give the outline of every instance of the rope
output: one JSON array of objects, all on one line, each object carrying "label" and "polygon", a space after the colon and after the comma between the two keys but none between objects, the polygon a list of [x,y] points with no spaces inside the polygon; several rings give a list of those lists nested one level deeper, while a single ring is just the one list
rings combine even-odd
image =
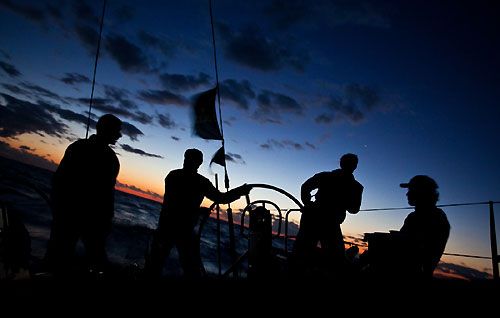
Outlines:
[{"label": "rope", "polygon": [[[486,202],[480,202],[466,203],[446,204],[440,205],[436,205],[436,207],[449,207],[459,206],[480,205],[487,205],[491,204],[489,203],[496,204],[500,203],[500,201],[490,201]],[[413,208],[415,207],[401,207],[397,208],[382,208],[366,209],[362,209],[358,211],[362,212],[383,211],[400,210],[415,209]]]},{"label": "rope", "polygon": [[443,253],[443,255],[452,256],[465,257],[470,258],[487,259],[491,259],[491,257],[480,256],[470,255],[463,254],[449,253]]},{"label": "rope", "polygon": [[100,27],[98,42],[96,55],[94,69],[92,87],[91,91],[91,95],[89,105],[89,111],[87,125],[86,135],[86,139],[88,139],[88,137],[90,122],[92,107],[94,89],[95,83],[96,71],[97,67],[100,48],[101,37],[102,33],[103,24],[105,9],[106,4],[106,0],[104,0],[104,1],[101,20]]}]

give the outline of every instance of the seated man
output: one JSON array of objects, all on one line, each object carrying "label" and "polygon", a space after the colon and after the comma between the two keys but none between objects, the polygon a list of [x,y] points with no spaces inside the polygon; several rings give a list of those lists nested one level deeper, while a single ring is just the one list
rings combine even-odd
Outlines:
[{"label": "seated man", "polygon": [[409,183],[401,184],[401,187],[408,188],[407,196],[409,205],[414,206],[416,210],[409,214],[405,220],[403,225],[398,234],[408,245],[410,253],[409,260],[412,264],[412,270],[416,275],[430,278],[444,251],[450,232],[450,225],[445,214],[441,209],[436,207],[439,196],[437,183],[430,177],[422,175],[417,175],[411,179]]},{"label": "seated man", "polygon": [[368,240],[369,248],[360,258],[364,264],[368,263],[368,267],[372,272],[385,277],[393,277],[414,279],[423,278],[431,278],[436,267],[444,251],[449,236],[450,226],[445,213],[435,206],[439,197],[438,186],[432,178],[422,175],[417,175],[411,179],[409,183],[401,184],[402,188],[408,188],[407,196],[409,205],[414,206],[416,211],[410,213],[406,218],[403,225],[399,231],[392,231],[388,233],[367,233],[364,238]]}]

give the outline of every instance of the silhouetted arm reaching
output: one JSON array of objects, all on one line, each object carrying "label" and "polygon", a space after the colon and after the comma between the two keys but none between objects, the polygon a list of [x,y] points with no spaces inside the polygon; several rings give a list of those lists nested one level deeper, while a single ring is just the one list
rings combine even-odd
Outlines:
[{"label": "silhouetted arm reaching", "polygon": [[227,192],[223,193],[218,190],[210,183],[210,186],[208,187],[206,197],[216,203],[226,204],[234,201],[238,199],[242,196],[247,195],[251,189],[250,185],[245,184],[231,190]]}]

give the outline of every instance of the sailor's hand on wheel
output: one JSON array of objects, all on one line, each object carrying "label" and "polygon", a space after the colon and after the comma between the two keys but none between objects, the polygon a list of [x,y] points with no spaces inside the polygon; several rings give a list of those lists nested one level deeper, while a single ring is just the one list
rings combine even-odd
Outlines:
[{"label": "sailor's hand on wheel", "polygon": [[210,215],[211,211],[211,209],[206,207],[200,207],[199,210],[200,215],[204,216],[206,215]]},{"label": "sailor's hand on wheel", "polygon": [[240,192],[242,196],[245,195],[245,196],[249,194],[249,193],[252,188],[251,186],[245,183],[246,184],[241,185],[239,188]]}]

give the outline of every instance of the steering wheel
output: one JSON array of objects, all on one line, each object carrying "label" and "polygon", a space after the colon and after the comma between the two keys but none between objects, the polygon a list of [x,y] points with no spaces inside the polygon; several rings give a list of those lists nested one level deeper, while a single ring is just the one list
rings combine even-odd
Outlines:
[{"label": "steering wheel", "polygon": [[281,233],[282,220],[283,218],[281,210],[277,204],[271,201],[267,200],[259,200],[248,203],[247,205],[242,212],[241,217],[240,235],[248,239],[248,235],[244,234],[244,223],[245,215],[247,211],[249,212],[254,209],[255,205],[262,205],[262,207],[266,208],[266,204],[270,204],[271,205],[278,211],[279,215],[279,221],[278,230],[277,234],[273,236],[273,239],[279,237]]},{"label": "steering wheel", "polygon": [[[277,204],[271,201],[267,200],[262,200],[250,201],[249,195],[246,195],[246,201],[247,205],[242,212],[240,233],[244,236],[243,229],[245,213],[251,209],[256,205],[261,205],[265,207],[267,204],[273,206],[278,212],[280,216],[280,221],[278,229],[278,234],[273,237],[278,237],[281,233],[281,225],[283,217],[281,210]],[[294,202],[297,207],[296,209],[290,209],[287,213],[285,219],[288,220],[288,214],[292,211],[301,211],[303,208],[303,204],[296,198],[288,192],[278,187],[272,185],[264,184],[248,184],[252,189],[259,188],[272,190],[282,194],[287,197]],[[206,222],[209,215],[207,214],[203,216],[198,229],[198,237],[200,237],[203,227]],[[210,207],[210,211],[214,209],[217,203],[213,203]]]},{"label": "steering wheel", "polygon": [[[248,238],[248,236],[244,234],[244,218],[247,211],[249,211],[258,205],[262,205],[265,208],[267,204],[273,206],[277,210],[280,217],[280,221],[278,229],[278,233],[273,236],[273,238],[279,237],[281,233],[281,227],[283,216],[281,210],[277,204],[268,200],[260,200],[250,201],[250,195],[246,195],[246,207],[242,210],[240,233],[243,236]],[[303,204],[291,194],[284,190],[275,186],[264,184],[247,184],[252,189],[259,188],[272,190],[282,194],[295,203],[296,207],[295,209],[288,209],[285,217],[285,221],[287,224],[289,213],[293,211],[301,211],[303,208]],[[245,258],[248,252],[246,252],[239,257],[223,275],[223,277],[227,277],[229,273],[234,271]],[[205,213],[200,221],[198,229],[198,237],[200,238],[204,226],[209,216],[209,213]],[[285,230],[285,251],[288,251],[288,230],[286,225]],[[215,207],[217,203],[213,203],[210,207],[211,212]]]}]

